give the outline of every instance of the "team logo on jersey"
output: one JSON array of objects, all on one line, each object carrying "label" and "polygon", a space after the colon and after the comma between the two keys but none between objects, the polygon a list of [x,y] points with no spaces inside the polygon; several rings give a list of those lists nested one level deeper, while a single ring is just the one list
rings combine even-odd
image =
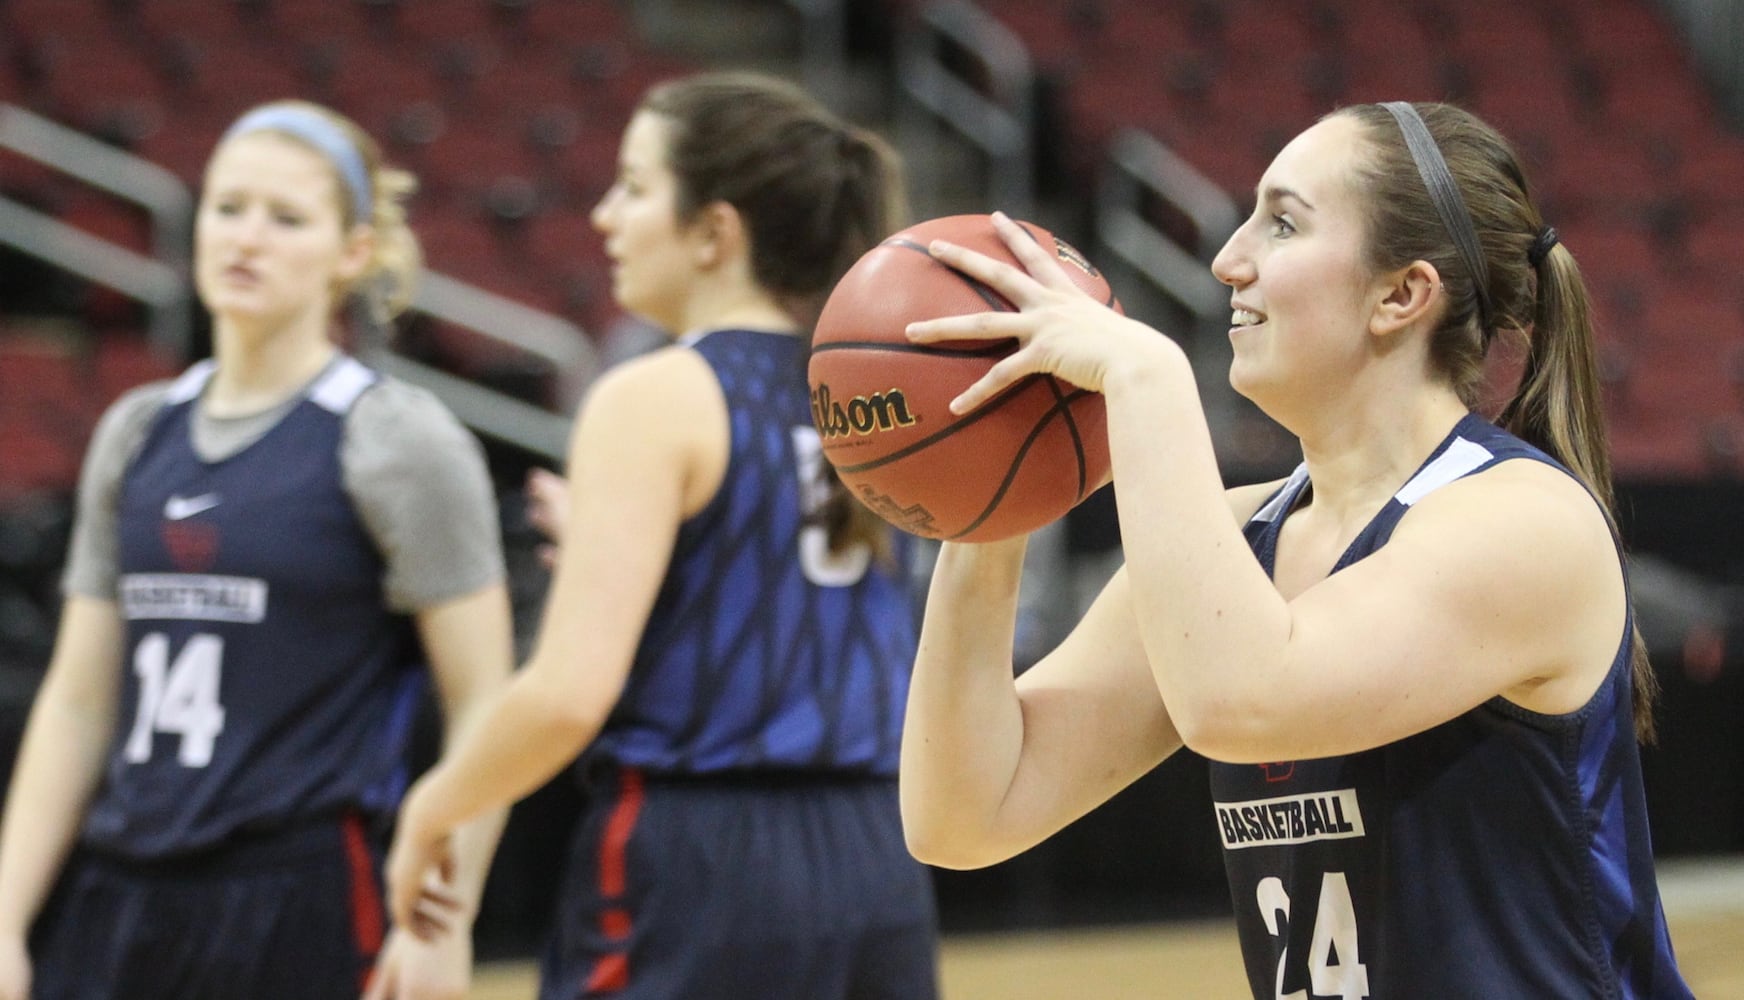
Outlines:
[{"label": "team logo on jersey", "polygon": [[1258,765],[1262,770],[1266,783],[1278,783],[1287,781],[1293,776],[1294,761],[1286,762],[1271,762]]},{"label": "team logo on jersey", "polygon": [[1215,803],[1225,849],[1294,844],[1365,836],[1356,789],[1347,788],[1315,793],[1230,803]]},{"label": "team logo on jersey", "polygon": [[911,413],[903,391],[898,388],[853,397],[844,403],[834,399],[829,385],[825,382],[811,392],[811,407],[814,421],[821,438],[827,441],[834,438],[870,434],[914,425],[918,420]]},{"label": "team logo on jersey", "polygon": [[191,497],[172,495],[165,501],[164,516],[169,521],[180,521],[218,506],[223,501],[218,493],[209,492]]},{"label": "team logo on jersey", "polygon": [[201,573],[211,569],[215,564],[220,543],[219,530],[215,524],[205,521],[166,520],[160,523],[160,536],[174,566],[182,572]]}]

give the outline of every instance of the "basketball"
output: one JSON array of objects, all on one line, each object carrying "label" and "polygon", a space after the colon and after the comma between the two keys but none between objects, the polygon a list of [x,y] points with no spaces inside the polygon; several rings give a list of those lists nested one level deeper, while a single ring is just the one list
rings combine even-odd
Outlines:
[{"label": "basketball", "polygon": [[[1026,533],[1057,520],[1101,485],[1109,470],[1104,398],[1046,374],[1030,374],[970,413],[953,415],[947,404],[1015,348],[1014,340],[913,344],[904,335],[909,322],[1015,307],[991,288],[932,259],[926,246],[939,238],[1017,265],[986,215],[956,215],[923,222],[896,233],[862,256],[845,274],[827,300],[816,327],[809,370],[812,410],[826,459],[861,502],[891,524],[915,535],[938,540],[986,542]],[[1075,283],[1098,300],[1120,309],[1107,281],[1081,253],[1040,226],[1018,222],[1040,245],[1053,251]]]}]

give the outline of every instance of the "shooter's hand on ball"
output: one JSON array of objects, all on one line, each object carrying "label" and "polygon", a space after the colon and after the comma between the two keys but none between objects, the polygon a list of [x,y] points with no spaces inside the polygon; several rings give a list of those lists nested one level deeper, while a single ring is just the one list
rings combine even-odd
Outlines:
[{"label": "shooter's hand on ball", "polygon": [[992,216],[1002,240],[1026,269],[1020,269],[948,242],[934,241],[928,249],[936,259],[997,291],[1021,311],[988,311],[913,323],[907,329],[910,340],[918,344],[970,339],[1015,339],[1020,346],[952,401],[951,411],[962,414],[983,404],[1029,373],[1048,372],[1087,390],[1102,392],[1108,373],[1117,366],[1138,362],[1146,352],[1179,351],[1172,341],[1088,296],[1072,282],[1059,259],[1001,212]]}]

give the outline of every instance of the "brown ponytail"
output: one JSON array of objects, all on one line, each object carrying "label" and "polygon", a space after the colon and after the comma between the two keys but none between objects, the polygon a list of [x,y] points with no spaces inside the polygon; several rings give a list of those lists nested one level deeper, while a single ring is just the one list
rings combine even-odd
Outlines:
[{"label": "brown ponytail", "polygon": [[[1588,294],[1578,264],[1570,251],[1559,246],[1551,248],[1537,268],[1537,294],[1524,371],[1517,392],[1497,420],[1506,430],[1552,454],[1580,478],[1600,501],[1614,536],[1618,534],[1614,512],[1614,494]],[[1661,687],[1647,656],[1645,644],[1638,627],[1631,637],[1636,736],[1649,745],[1657,739],[1653,711]]]},{"label": "brown ponytail", "polygon": [[[1568,248],[1539,244],[1545,224],[1514,149],[1496,130],[1473,115],[1450,104],[1414,104],[1460,190],[1479,241],[1488,276],[1483,297],[1436,210],[1393,114],[1381,105],[1358,105],[1332,113],[1357,119],[1364,127],[1374,155],[1358,173],[1370,197],[1368,263],[1376,272],[1396,269],[1416,259],[1430,262],[1440,275],[1451,305],[1430,342],[1430,360],[1468,406],[1476,408],[1482,388],[1485,354],[1497,336],[1525,336],[1528,348],[1520,386],[1498,417],[1498,425],[1550,455],[1570,470],[1597,499],[1614,536],[1618,533],[1589,299],[1578,264]],[[1659,686],[1637,628],[1631,640],[1635,735],[1646,744],[1654,740],[1653,710]],[[1490,314],[1487,328],[1478,303],[1488,299]]]},{"label": "brown ponytail", "polygon": [[[844,122],[792,83],[757,73],[734,71],[693,75],[654,87],[637,109],[664,116],[671,124],[667,164],[679,181],[678,217],[685,222],[710,203],[725,202],[736,208],[750,235],[752,273],[762,287],[782,302],[798,323],[810,328],[838,279],[864,253],[902,225],[906,212],[901,163],[890,145],[875,134]],[[831,493],[815,517],[827,530],[832,552],[863,543],[882,556],[890,550],[888,526],[856,501],[826,462],[819,464]]]}]

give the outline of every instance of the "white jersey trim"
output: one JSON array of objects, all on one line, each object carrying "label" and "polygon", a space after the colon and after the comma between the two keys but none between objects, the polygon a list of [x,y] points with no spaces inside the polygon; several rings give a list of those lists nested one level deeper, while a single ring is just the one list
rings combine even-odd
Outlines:
[{"label": "white jersey trim", "polygon": [[1395,494],[1394,499],[1406,506],[1412,506],[1433,491],[1466,475],[1493,459],[1494,454],[1482,446],[1465,438],[1456,438],[1443,453],[1421,470]]},{"label": "white jersey trim", "polygon": [[377,377],[375,373],[354,358],[344,357],[319,378],[308,394],[310,400],[325,409],[336,414],[345,414],[366,389],[375,383]]},{"label": "white jersey trim", "polygon": [[216,363],[213,359],[207,358],[191,366],[174,381],[165,395],[166,404],[173,405],[187,402],[197,397],[215,372]]},{"label": "white jersey trim", "polygon": [[1307,464],[1301,463],[1292,473],[1286,482],[1268,503],[1252,516],[1251,521],[1268,523],[1276,520],[1298,493],[1302,484],[1308,477]]}]

